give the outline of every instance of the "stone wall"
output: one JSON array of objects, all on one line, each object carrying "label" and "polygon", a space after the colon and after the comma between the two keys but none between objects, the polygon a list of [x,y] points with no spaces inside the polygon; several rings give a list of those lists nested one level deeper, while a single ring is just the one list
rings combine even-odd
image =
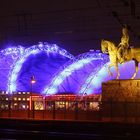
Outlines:
[{"label": "stone wall", "polygon": [[103,83],[102,84],[102,101],[108,101],[113,100],[111,101],[126,102],[140,102],[140,80],[132,80],[128,79],[130,80],[113,80]]},{"label": "stone wall", "polygon": [[109,82],[102,83],[102,101],[101,108],[103,121],[114,121],[123,122],[136,123],[140,123],[140,80],[110,80],[112,81],[107,81]]}]

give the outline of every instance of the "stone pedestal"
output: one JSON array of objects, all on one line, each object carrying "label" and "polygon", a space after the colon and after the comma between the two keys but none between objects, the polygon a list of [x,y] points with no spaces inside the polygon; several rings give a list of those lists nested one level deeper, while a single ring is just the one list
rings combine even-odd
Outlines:
[{"label": "stone pedestal", "polygon": [[140,80],[132,80],[128,79],[130,80],[113,80],[103,83],[102,84],[102,101],[108,101],[113,100],[111,101],[126,102],[140,102]]},{"label": "stone pedestal", "polygon": [[135,122],[139,122],[140,124],[140,80],[133,80],[129,79],[127,80],[111,80],[107,82],[102,83],[102,105],[103,117],[105,120],[108,119],[115,120],[115,121]]}]

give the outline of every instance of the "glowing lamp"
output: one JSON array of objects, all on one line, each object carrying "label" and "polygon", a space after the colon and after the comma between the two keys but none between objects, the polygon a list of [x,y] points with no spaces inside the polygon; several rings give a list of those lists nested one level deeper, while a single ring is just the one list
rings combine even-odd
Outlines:
[{"label": "glowing lamp", "polygon": [[37,83],[36,82],[34,75],[31,77],[31,84]]}]

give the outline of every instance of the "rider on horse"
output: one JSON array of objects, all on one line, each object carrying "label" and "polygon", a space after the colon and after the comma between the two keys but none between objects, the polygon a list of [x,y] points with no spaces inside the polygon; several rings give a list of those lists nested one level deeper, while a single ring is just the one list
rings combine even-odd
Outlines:
[{"label": "rider on horse", "polygon": [[126,26],[127,25],[125,25],[122,30],[122,34],[121,41],[118,46],[118,55],[119,53],[118,58],[120,62],[121,63],[125,62],[125,58],[127,51],[127,50],[129,47],[129,39],[128,30]]}]

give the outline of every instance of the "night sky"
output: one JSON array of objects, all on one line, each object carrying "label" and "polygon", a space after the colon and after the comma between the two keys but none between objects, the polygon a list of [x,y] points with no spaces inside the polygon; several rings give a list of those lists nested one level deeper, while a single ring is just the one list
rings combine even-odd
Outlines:
[{"label": "night sky", "polygon": [[130,45],[135,46],[140,46],[140,0],[77,0],[2,0],[0,3],[0,48],[2,49],[11,46],[18,45],[22,45],[26,47],[36,44],[41,41],[41,42],[45,42],[54,43],[63,48],[67,50],[71,53],[75,55],[89,51],[91,49],[100,49],[100,43],[101,39],[107,39],[113,41],[118,45],[121,37],[121,29],[123,24],[127,24],[129,28],[130,40]]}]

